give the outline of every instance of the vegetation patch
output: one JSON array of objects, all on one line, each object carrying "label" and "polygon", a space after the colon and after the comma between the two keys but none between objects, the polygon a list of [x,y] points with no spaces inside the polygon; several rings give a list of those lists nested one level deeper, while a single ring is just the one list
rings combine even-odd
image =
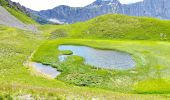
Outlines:
[{"label": "vegetation patch", "polygon": [[64,50],[60,51],[61,53],[61,55],[72,55],[74,53],[72,51],[68,50]]},{"label": "vegetation patch", "polygon": [[166,79],[151,79],[147,80],[140,82],[135,85],[135,90],[139,93],[154,93],[152,94],[157,93],[169,93],[170,91],[170,81],[169,81]]}]

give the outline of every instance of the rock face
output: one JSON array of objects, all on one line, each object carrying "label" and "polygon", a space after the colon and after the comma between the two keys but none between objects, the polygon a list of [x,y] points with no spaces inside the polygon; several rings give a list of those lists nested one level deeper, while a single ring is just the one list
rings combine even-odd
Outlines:
[{"label": "rock face", "polygon": [[97,0],[91,4],[84,7],[72,7],[61,5],[63,6],[59,6],[53,9],[40,11],[41,12],[36,12],[37,15],[49,20],[51,19],[59,21],[62,23],[72,23],[81,21],[85,21],[97,16],[105,14],[113,13],[113,14],[117,13],[119,14],[123,14],[137,16],[147,16],[159,18],[164,19],[170,19],[170,0],[146,0],[132,4],[125,5],[121,4],[118,0]]},{"label": "rock face", "polygon": [[38,31],[36,27],[33,25],[27,25],[22,22],[9,13],[6,9],[1,6],[0,7],[0,25],[4,25],[12,27],[15,27],[20,29],[27,30],[31,31],[36,32]]},{"label": "rock face", "polygon": [[100,15],[112,13],[120,13],[122,12],[122,8],[120,2],[116,0],[98,0],[96,1],[91,4],[84,7],[71,7],[63,5],[50,10],[46,10],[38,12],[37,14],[42,17],[48,19],[52,19],[59,20],[61,22],[68,23],[72,23],[76,22],[83,21],[93,18]]},{"label": "rock face", "polygon": [[123,14],[131,15],[136,16],[147,16],[154,17],[162,19],[170,19],[170,0],[145,0],[142,2],[140,2],[128,5],[123,5]]}]

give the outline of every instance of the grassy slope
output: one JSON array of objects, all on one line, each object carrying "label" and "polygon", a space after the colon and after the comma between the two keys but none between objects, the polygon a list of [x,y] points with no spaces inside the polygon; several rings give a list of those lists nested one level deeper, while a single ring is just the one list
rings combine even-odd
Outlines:
[{"label": "grassy slope", "polygon": [[36,22],[25,14],[20,11],[17,11],[11,8],[7,7],[5,7],[11,14],[21,21],[26,24],[38,24]]},{"label": "grassy slope", "polygon": [[0,79],[0,98],[8,98],[15,97],[19,95],[25,95],[30,94],[34,97],[37,98],[44,97],[42,98],[54,99],[58,98],[63,99],[67,97],[68,98],[85,98],[89,99],[94,97],[111,99],[116,98],[120,99],[129,98],[135,98],[148,99],[155,98],[160,99],[164,97],[162,97],[154,95],[148,95],[148,96],[136,94],[130,94],[116,93],[109,91],[99,89],[82,87],[78,87],[70,85],[67,84],[57,80],[51,80],[41,77],[41,75],[37,75],[33,70],[24,66],[23,65],[23,64],[35,49],[44,41],[44,37],[40,35],[36,35],[29,32],[23,31],[17,29],[1,26],[0,27]]},{"label": "grassy slope", "polygon": [[118,39],[122,39],[141,40],[169,40],[170,38],[170,21],[163,21],[158,19],[141,17],[134,17],[122,15],[118,15],[108,14],[110,15],[106,15],[100,16],[86,22],[81,22],[70,25],[65,25],[58,27],[58,29],[57,30],[52,32],[53,36],[54,39],[55,35],[57,38],[56,34],[64,34],[67,36],[69,36],[77,38],[90,38],[95,39],[93,38]]},{"label": "grassy slope", "polygon": [[13,8],[9,7],[9,6],[8,2],[5,0],[0,0],[0,5],[4,7],[14,16],[21,21],[26,24],[37,24],[33,19],[29,17],[24,13],[18,10],[16,10],[16,7],[11,7]]}]

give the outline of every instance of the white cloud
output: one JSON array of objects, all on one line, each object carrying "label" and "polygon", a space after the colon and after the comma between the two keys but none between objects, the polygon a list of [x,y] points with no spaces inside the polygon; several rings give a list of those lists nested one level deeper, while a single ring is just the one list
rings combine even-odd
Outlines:
[{"label": "white cloud", "polygon": [[[66,5],[74,7],[82,7],[87,5],[95,1],[96,0],[11,0],[17,2],[18,2],[23,5],[34,10],[41,10],[50,9],[60,5]],[[142,1],[140,0],[120,0],[121,3],[131,3],[139,1]]]},{"label": "white cloud", "polygon": [[141,1],[144,1],[142,0],[119,0],[122,4],[126,4],[133,3]]}]

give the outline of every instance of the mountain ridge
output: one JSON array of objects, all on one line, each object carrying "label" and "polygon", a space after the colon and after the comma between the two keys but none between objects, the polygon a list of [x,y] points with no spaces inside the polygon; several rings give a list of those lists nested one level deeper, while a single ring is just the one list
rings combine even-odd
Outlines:
[{"label": "mountain ridge", "polygon": [[[121,6],[119,1],[115,0],[111,0],[111,1],[114,1],[114,5],[112,2],[112,5],[100,5],[99,7],[99,1],[103,1],[104,0],[98,0],[96,1],[91,4],[84,7],[71,7],[63,5],[61,6],[56,7],[52,9],[47,10],[43,10],[39,12],[37,12],[37,16],[38,15],[46,19],[52,19],[50,18],[60,20],[61,22],[68,23],[72,23],[81,21],[85,21],[95,17],[98,16],[105,14],[114,13],[119,13],[120,11],[120,6]],[[109,0],[103,2],[107,3],[105,2],[110,1],[110,0]]]},{"label": "mountain ridge", "polygon": [[[136,16],[145,16],[154,17],[162,19],[170,19],[170,1],[168,0],[143,0],[145,1],[134,3],[135,4],[124,5],[124,10],[126,10],[123,14],[131,15]],[[133,7],[134,5],[136,9],[133,9]]]},{"label": "mountain ridge", "polygon": [[52,9],[44,10],[35,13],[39,16],[48,20],[49,19],[55,19],[60,21],[64,23],[73,23],[83,21],[85,21],[104,14],[122,14],[134,16],[143,16],[154,17],[162,19],[170,19],[170,1],[166,0],[146,0],[135,3],[129,4],[122,4],[117,0],[97,0],[92,3],[84,7],[71,7],[63,5],[62,6],[58,6]]}]

